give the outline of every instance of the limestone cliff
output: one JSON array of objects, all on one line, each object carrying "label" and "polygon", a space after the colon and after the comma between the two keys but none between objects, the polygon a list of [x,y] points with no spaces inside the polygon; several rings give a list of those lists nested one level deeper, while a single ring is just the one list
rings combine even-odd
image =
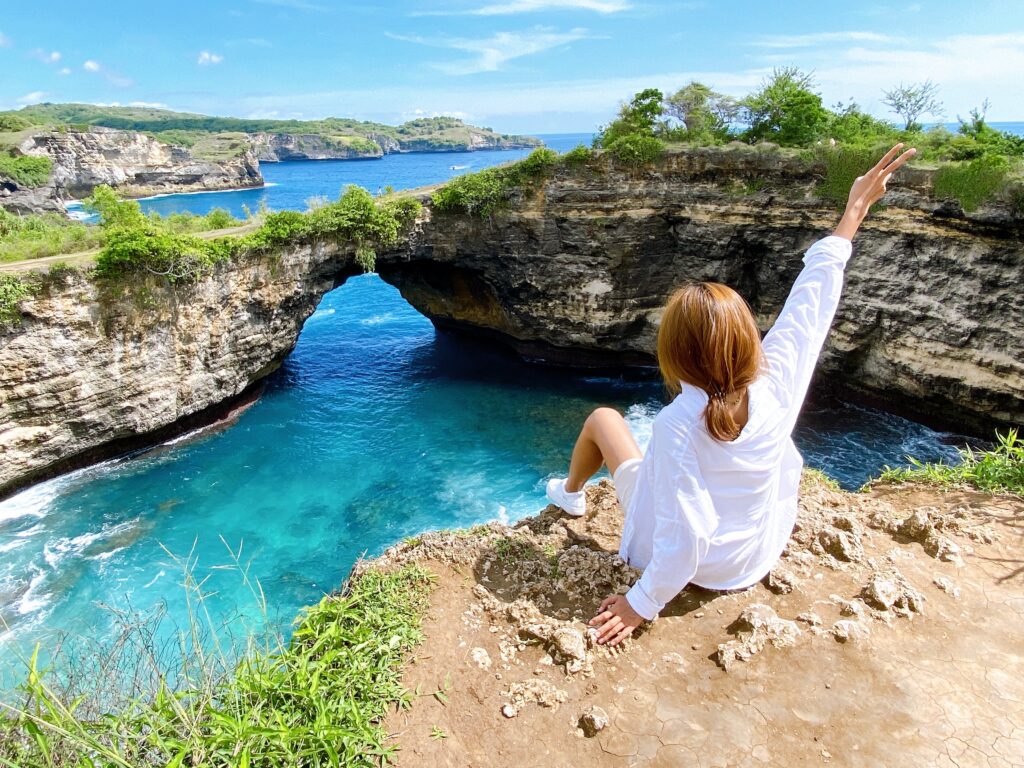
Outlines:
[{"label": "limestone cliff", "polygon": [[296,160],[380,158],[384,153],[379,143],[361,138],[357,141],[346,142],[344,140],[320,134],[271,133],[258,133],[251,136],[252,148],[261,162],[274,162]]},{"label": "limestone cliff", "polygon": [[[839,213],[813,193],[823,169],[791,155],[729,147],[670,154],[655,169],[633,172],[616,169],[602,157],[581,170],[559,169],[535,190],[514,197],[508,209],[488,219],[433,213],[410,244],[378,261],[382,277],[398,286],[408,301],[440,326],[474,332],[505,341],[526,357],[574,366],[652,365],[660,308],[674,288],[685,281],[714,280],[734,286],[750,303],[763,330],[770,327],[800,269],[803,250],[834,227]],[[871,215],[857,239],[843,297],[819,369],[817,384],[847,396],[861,397],[932,424],[991,435],[991,428],[1024,424],[1024,315],[1016,310],[1024,267],[1024,219],[1007,209],[989,208],[971,214],[929,196],[931,173],[906,171],[887,198],[887,208]]]},{"label": "limestone cliff", "polygon": [[0,329],[0,497],[24,484],[142,446],[218,417],[252,384],[276,369],[293,348],[303,324],[326,291],[357,269],[349,251],[329,244],[297,244],[284,254],[250,255],[218,270],[194,285],[171,286],[161,278],[133,278],[133,285],[106,283],[82,273],[46,277],[35,298],[24,303],[22,325],[13,331]]},{"label": "limestone cliff", "polygon": [[418,152],[452,152],[530,148],[541,145],[539,141],[522,136],[505,136],[463,124],[456,137],[424,136],[395,137],[385,133],[371,132],[366,136],[329,136],[321,134],[273,133],[256,133],[251,138],[253,148],[261,162],[272,162],[295,160],[352,159],[379,158],[386,154]]},{"label": "limestone cliff", "polygon": [[[72,130],[35,133],[22,142],[18,150],[27,155],[48,156],[54,164],[49,184],[35,194],[54,202],[87,196],[96,185],[108,184],[126,196],[140,196],[162,193],[227,189],[262,185],[263,181],[256,158],[251,149],[244,149],[237,156],[221,161],[198,159],[186,148],[165,144],[142,133],[94,127],[86,131]],[[14,208],[13,201],[4,201],[5,206]]]}]

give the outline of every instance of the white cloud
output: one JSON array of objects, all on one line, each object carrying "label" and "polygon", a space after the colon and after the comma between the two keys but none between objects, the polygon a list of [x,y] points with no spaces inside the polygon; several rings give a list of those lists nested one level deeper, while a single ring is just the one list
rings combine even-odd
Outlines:
[{"label": "white cloud", "polygon": [[95,60],[85,60],[82,66],[86,72],[102,75],[109,83],[119,87],[128,87],[134,85],[134,81],[117,73],[105,67]]},{"label": "white cloud", "polygon": [[46,92],[40,91],[33,91],[17,99],[17,103],[24,105],[36,104],[44,100],[47,95]]},{"label": "white cloud", "polygon": [[225,58],[221,55],[204,50],[199,53],[197,61],[198,65],[203,66],[216,65],[222,62]]},{"label": "white cloud", "polygon": [[587,30],[578,27],[562,34],[546,27],[537,27],[525,32],[498,32],[488,38],[480,39],[456,38],[428,38],[387,34],[393,39],[434,47],[450,49],[472,54],[472,58],[433,64],[436,69],[450,75],[465,75],[499,70],[508,61],[541,52],[588,37]]},{"label": "white cloud", "polygon": [[634,7],[628,0],[508,0],[508,2],[490,4],[475,8],[462,10],[442,10],[418,12],[411,15],[418,16],[468,15],[491,16],[562,10],[582,10],[595,12],[601,14],[611,14],[628,10]]},{"label": "white cloud", "polygon": [[841,32],[827,32],[798,35],[776,35],[763,37],[753,41],[752,45],[759,47],[781,49],[791,49],[816,47],[825,44],[834,44],[854,42],[863,43],[874,43],[895,44],[907,42],[906,38],[902,38],[878,33],[862,31],[845,31]]},{"label": "white cloud", "polygon": [[61,60],[62,54],[58,51],[47,51],[41,48],[37,48],[32,50],[29,54],[30,57],[47,64],[55,64]]},{"label": "white cloud", "polygon": [[58,70],[58,74],[65,76],[69,75],[73,72],[72,71],[69,67],[63,67]]},{"label": "white cloud", "polygon": [[[983,35],[961,35],[929,40],[850,40],[851,45],[837,45],[828,40],[821,40],[816,46],[796,51],[784,63],[798,64],[806,70],[811,69],[827,105],[852,97],[872,114],[893,118],[881,101],[883,91],[899,84],[931,80],[940,86],[940,95],[949,116],[965,115],[987,97],[991,99],[993,107],[989,114],[989,120],[1019,119],[1019,73],[1024,71],[1024,32]],[[782,58],[776,55],[760,57],[762,61],[782,63]]]}]

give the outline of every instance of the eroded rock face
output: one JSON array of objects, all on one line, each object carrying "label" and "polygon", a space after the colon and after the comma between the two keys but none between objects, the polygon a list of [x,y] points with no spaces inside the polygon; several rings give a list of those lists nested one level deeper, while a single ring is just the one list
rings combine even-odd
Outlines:
[{"label": "eroded rock face", "polygon": [[349,252],[334,245],[310,244],[290,248],[287,259],[255,255],[221,267],[194,285],[169,286],[162,278],[135,277],[130,291],[122,284],[106,284],[79,273],[47,281],[34,299],[23,304],[23,322],[13,331],[0,328],[0,497],[29,482],[162,439],[168,430],[182,431],[194,419],[209,420],[209,411],[231,401],[278,367],[293,348],[305,319],[314,311],[322,295],[349,274],[359,272]]},{"label": "eroded rock face", "polygon": [[24,154],[50,157],[54,165],[49,184],[44,189],[47,198],[61,200],[86,196],[98,185],[107,184],[127,196],[139,196],[164,192],[180,192],[225,189],[263,185],[255,154],[248,148],[242,149],[237,157],[217,162],[195,158],[187,149],[162,143],[142,133],[95,127],[87,131],[56,131],[33,134],[18,147]]},{"label": "eroded rock face", "polygon": [[[378,261],[381,275],[436,324],[502,340],[527,357],[578,366],[652,365],[661,307],[675,288],[686,281],[713,280],[732,285],[749,301],[763,331],[771,325],[801,267],[805,248],[834,229],[839,213],[813,194],[821,169],[780,154],[726,146],[671,155],[655,169],[631,172],[614,169],[601,158],[579,171],[560,169],[537,189],[515,198],[509,209],[486,219],[434,213],[411,246]],[[991,436],[991,428],[1018,425],[1024,418],[1024,315],[1006,311],[1018,303],[1017,291],[1024,264],[1024,219],[1008,210],[987,209],[966,216],[956,205],[931,200],[928,172],[904,172],[882,211],[872,214],[857,239],[842,300],[820,363],[816,384],[848,396],[858,396],[926,421]]]},{"label": "eroded rock face", "polygon": [[360,158],[379,158],[385,153],[379,144],[369,146],[364,142],[351,144],[318,134],[256,133],[251,138],[253,148],[260,161],[271,162],[294,160],[347,159]]}]

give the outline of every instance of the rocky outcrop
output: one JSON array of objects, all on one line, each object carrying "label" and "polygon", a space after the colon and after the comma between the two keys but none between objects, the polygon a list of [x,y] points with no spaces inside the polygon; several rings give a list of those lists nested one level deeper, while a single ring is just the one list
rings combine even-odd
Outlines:
[{"label": "rocky outcrop", "polygon": [[[670,293],[685,281],[714,280],[732,285],[749,301],[763,330],[770,327],[799,271],[804,250],[836,225],[838,212],[814,194],[823,169],[789,154],[728,146],[671,154],[655,168],[642,171],[617,170],[601,157],[580,171],[561,168],[534,189],[514,196],[508,209],[489,218],[434,213],[409,245],[378,260],[380,275],[400,288],[404,297],[439,326],[472,332],[503,341],[526,357],[574,366],[652,365],[660,310]],[[1024,271],[1024,219],[1007,208],[987,208],[971,214],[930,197],[931,173],[904,171],[882,210],[871,215],[857,239],[844,293],[819,369],[817,387],[868,400],[929,423],[991,436],[991,429],[1024,423],[1024,315],[1011,309],[1019,304],[1019,280]]]},{"label": "rocky outcrop", "polygon": [[86,197],[97,185],[106,184],[116,188],[123,195],[133,197],[162,193],[229,189],[263,185],[255,153],[244,147],[236,157],[217,162],[197,158],[185,148],[166,144],[141,133],[95,127],[85,131],[73,130],[45,132],[32,135],[21,143],[18,150],[27,155],[48,156],[54,164],[49,184],[28,194],[0,199],[0,205],[21,212],[58,208],[64,199]]},{"label": "rocky outcrop", "polygon": [[283,259],[277,254],[252,255],[219,269],[194,285],[169,285],[163,278],[132,278],[132,285],[99,281],[81,272],[46,277],[31,301],[24,302],[22,324],[14,332],[0,328],[0,497],[30,482],[164,439],[222,415],[250,386],[274,371],[291,351],[306,318],[311,315],[323,294],[351,273],[360,272],[348,250],[329,244],[291,246]]},{"label": "rocky outcrop", "polygon": [[427,136],[396,137],[384,133],[372,132],[364,136],[338,137],[318,134],[272,133],[254,133],[251,138],[254,151],[261,162],[273,162],[295,160],[354,159],[379,158],[386,154],[421,152],[451,152],[518,149],[540,146],[541,141],[528,137],[503,135],[470,126],[462,125],[456,138],[449,139]]},{"label": "rocky outcrop", "polygon": [[331,137],[318,134],[268,133],[258,133],[251,136],[252,147],[260,162],[276,162],[294,160],[355,159],[383,157],[384,152],[380,144],[370,140],[360,139],[351,143]]}]

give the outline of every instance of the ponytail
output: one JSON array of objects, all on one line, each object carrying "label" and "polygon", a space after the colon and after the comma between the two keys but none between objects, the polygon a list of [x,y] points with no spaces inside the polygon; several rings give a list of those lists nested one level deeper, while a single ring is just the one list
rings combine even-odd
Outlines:
[{"label": "ponytail", "polygon": [[725,285],[705,282],[682,287],[670,298],[663,312],[657,343],[658,361],[666,385],[670,392],[677,395],[683,383],[698,387],[707,393],[709,399],[703,415],[707,431],[714,439],[729,442],[739,436],[741,428],[732,415],[726,398],[735,393],[743,393],[760,373],[763,362],[760,334],[749,307],[741,296]]}]

